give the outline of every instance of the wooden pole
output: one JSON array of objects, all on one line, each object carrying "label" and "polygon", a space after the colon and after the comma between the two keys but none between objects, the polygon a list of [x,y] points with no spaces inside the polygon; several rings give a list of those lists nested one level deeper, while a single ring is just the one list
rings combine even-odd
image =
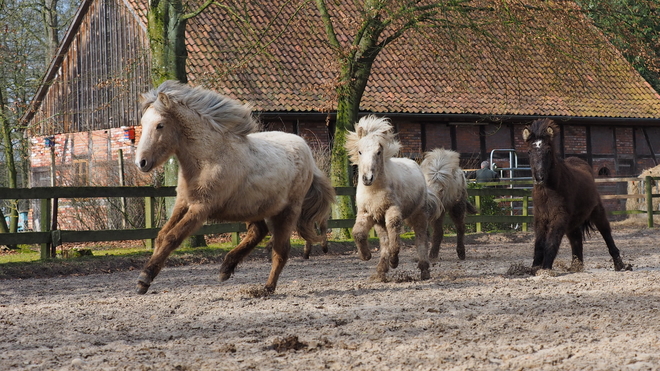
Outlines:
[{"label": "wooden pole", "polygon": [[[41,211],[40,216],[40,221],[41,231],[45,232],[49,231],[51,206],[51,199],[40,199],[40,207]],[[51,257],[51,251],[50,249],[51,243],[42,243],[40,245],[41,259],[47,259]]]},{"label": "wooden pole", "polygon": [[646,176],[645,181],[646,206],[647,212],[648,224],[648,228],[653,228],[654,221],[653,219],[653,215],[654,209],[653,211],[652,192],[652,184],[653,180],[651,176]]},{"label": "wooden pole", "polygon": [[[124,161],[123,154],[123,150],[119,148],[118,153],[119,177],[119,181],[121,186],[125,186]],[[127,216],[126,203],[126,197],[121,197],[120,200],[120,206],[122,217],[122,228],[126,230],[126,220]]]},{"label": "wooden pole", "polygon": [[[52,223],[50,227],[50,231],[58,229],[58,220],[57,216],[58,206],[58,198],[52,198],[52,205],[50,211],[52,213],[52,217],[50,219]],[[53,142],[50,147],[51,163],[51,187],[56,187],[56,179],[55,156],[55,143]],[[49,244],[49,257],[53,258],[56,257],[56,245],[52,240]]]},{"label": "wooden pole", "polygon": [[[155,197],[145,197],[145,228],[154,228],[154,220],[155,206],[154,208],[155,201]],[[146,240],[146,247],[153,250],[155,241],[154,239]]]},{"label": "wooden pole", "polygon": [[[475,207],[477,208],[478,212],[477,216],[478,215],[481,215],[481,196],[479,195],[475,195]],[[477,222],[476,225],[476,232],[478,233],[482,232],[482,227],[481,222]]]},{"label": "wooden pole", "polygon": [[[522,215],[524,216],[528,216],[529,198],[526,194],[524,197],[523,195],[523,200]],[[528,226],[526,222],[522,223],[522,230],[523,232],[527,232],[528,230]]]}]

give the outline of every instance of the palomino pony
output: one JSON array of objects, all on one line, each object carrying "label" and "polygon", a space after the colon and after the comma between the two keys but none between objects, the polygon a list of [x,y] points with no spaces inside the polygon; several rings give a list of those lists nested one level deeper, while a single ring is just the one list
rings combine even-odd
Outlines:
[{"label": "palomino pony", "polygon": [[137,293],[144,294],[172,251],[188,236],[201,227],[207,219],[227,221],[246,221],[248,233],[240,244],[226,255],[220,269],[220,280],[224,281],[232,275],[238,263],[262,240],[269,230],[266,219],[272,224],[272,267],[265,288],[268,293],[275,290],[278,278],[289,256],[291,234],[296,229],[305,240],[320,241],[321,237],[316,234],[315,225],[323,222],[327,219],[335,194],[329,180],[316,165],[309,147],[301,137],[283,132],[257,132],[258,124],[252,116],[250,107],[211,91],[192,87],[173,81],[166,81],[157,88],[143,95],[142,135],[137,149],[136,164],[141,171],[147,172],[160,165],[172,155],[176,156],[180,165],[175,205],[172,215],[157,236],[153,254],[138,277]]},{"label": "palomino pony", "polygon": [[400,238],[404,221],[412,227],[415,233],[415,239],[419,260],[418,264],[422,280],[430,279],[428,251],[428,221],[439,216],[439,201],[432,193],[428,192],[424,176],[419,166],[415,161],[405,158],[394,158],[400,147],[388,119],[370,115],[359,120],[355,127],[355,132],[347,132],[346,148],[353,163],[358,166],[359,176],[356,193],[357,215],[352,234],[362,260],[368,260],[372,257],[368,244],[368,233],[373,226],[380,240],[381,253],[375,278],[385,282],[389,267],[396,268],[399,262]]},{"label": "palomino pony", "polygon": [[552,269],[562,238],[566,235],[570,243],[573,256],[571,270],[581,270],[583,266],[583,240],[585,235],[595,228],[600,232],[606,243],[616,271],[632,269],[630,265],[624,264],[612,237],[610,225],[593,177],[592,169],[587,162],[575,157],[570,157],[563,160],[556,156],[553,145],[553,140],[560,131],[552,119],[537,119],[523,130],[523,139],[527,143],[534,184],[533,191],[535,243],[534,250],[533,269]]},{"label": "palomino pony", "polygon": [[466,258],[464,241],[465,229],[465,217],[466,213],[476,214],[477,210],[468,200],[467,183],[460,165],[460,155],[454,151],[443,149],[436,149],[425,154],[421,166],[429,188],[440,200],[443,207],[440,217],[432,221],[433,235],[430,255],[430,259],[437,259],[444,234],[444,217],[447,211],[456,228],[457,236],[456,252],[460,261]]}]

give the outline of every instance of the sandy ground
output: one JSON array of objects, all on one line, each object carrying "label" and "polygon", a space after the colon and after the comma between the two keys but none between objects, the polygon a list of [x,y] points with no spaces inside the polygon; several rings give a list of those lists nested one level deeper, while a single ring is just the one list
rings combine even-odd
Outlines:
[{"label": "sandy ground", "polygon": [[508,235],[471,235],[468,241],[466,261],[458,261],[453,246],[445,245],[428,281],[410,280],[418,275],[412,247],[403,248],[400,267],[391,272],[392,283],[370,282],[379,253],[369,262],[362,262],[353,250],[320,255],[318,248],[308,262],[294,256],[284,270],[275,295],[255,298],[249,292],[265,283],[270,264],[262,257],[244,262],[231,279],[223,283],[217,281],[218,264],[166,267],[156,279],[148,294],[140,296],[133,292],[138,271],[42,279],[0,280],[0,369],[7,370],[339,370],[521,370],[525,369],[616,370],[660,370],[660,230],[618,228],[614,236],[626,262],[634,264],[634,271],[615,272],[600,235],[596,233],[585,245],[585,272],[569,273],[570,249],[565,240],[553,274],[515,276],[506,274],[516,264],[531,265],[532,233]]}]

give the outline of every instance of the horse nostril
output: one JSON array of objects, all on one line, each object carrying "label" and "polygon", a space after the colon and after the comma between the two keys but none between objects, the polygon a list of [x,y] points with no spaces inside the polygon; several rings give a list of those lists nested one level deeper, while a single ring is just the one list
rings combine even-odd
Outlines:
[{"label": "horse nostril", "polygon": [[140,160],[138,165],[140,169],[141,168],[145,168],[147,164],[147,161],[145,159],[141,159],[143,160]]}]

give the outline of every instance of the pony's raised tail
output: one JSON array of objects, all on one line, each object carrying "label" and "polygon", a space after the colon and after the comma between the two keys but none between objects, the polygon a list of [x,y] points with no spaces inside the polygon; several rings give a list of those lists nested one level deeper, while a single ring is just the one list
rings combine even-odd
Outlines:
[{"label": "pony's raised tail", "polygon": [[316,225],[322,226],[327,224],[326,222],[329,217],[332,205],[335,201],[335,191],[328,177],[319,169],[315,167],[313,181],[304,199],[301,214],[297,224],[297,229],[301,238],[312,243],[322,241],[326,232],[321,230],[321,234],[316,233]]},{"label": "pony's raised tail", "polygon": [[464,200],[465,204],[467,213],[472,214],[476,214],[478,213],[478,209],[472,204],[471,204],[467,198]]}]

